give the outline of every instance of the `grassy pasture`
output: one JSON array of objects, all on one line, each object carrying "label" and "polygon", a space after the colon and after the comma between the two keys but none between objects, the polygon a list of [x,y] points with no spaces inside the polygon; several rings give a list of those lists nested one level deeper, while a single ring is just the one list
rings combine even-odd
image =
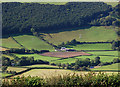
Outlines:
[{"label": "grassy pasture", "polygon": [[1,46],[9,48],[22,48],[19,44],[14,41],[11,37],[7,38],[2,38],[2,44],[0,44]]},{"label": "grassy pasture", "polygon": [[7,70],[9,71],[13,71],[20,72],[26,70],[28,68],[16,67],[8,67]]},{"label": "grassy pasture", "polygon": [[4,54],[2,54],[2,56],[7,57],[11,59],[14,59],[14,57]]},{"label": "grassy pasture", "polygon": [[94,68],[90,70],[120,70],[120,66],[119,68],[120,63],[116,63],[111,65],[102,66],[98,68]]},{"label": "grassy pasture", "polygon": [[45,35],[43,36],[44,38],[45,39],[52,43],[57,45],[62,43],[63,42],[72,41],[70,40],[76,39],[77,41],[84,42],[104,42],[109,41],[116,40],[117,36],[115,29],[116,31],[116,29],[111,26],[107,27],[102,26],[98,27],[94,26],[93,27],[87,28],[88,27],[84,28],[86,27],[81,28],[77,28],[76,30],[74,29],[73,31],[73,28],[69,29],[69,31],[63,31],[56,33],[54,31],[52,32],[51,30],[51,34],[49,31],[48,33],[50,34],[45,33],[41,33]]},{"label": "grassy pasture", "polygon": [[2,77],[8,76],[13,74],[3,73],[2,72]]},{"label": "grassy pasture", "polygon": [[111,49],[112,45],[113,44],[107,43],[98,43],[96,44],[82,44],[74,46],[72,46],[73,49],[80,50],[113,50]]},{"label": "grassy pasture", "polygon": [[39,60],[49,61],[50,63],[50,61],[59,59],[61,58],[53,57],[43,56],[36,54],[14,54],[19,57],[25,56],[30,57],[34,57],[35,60],[41,59]]},{"label": "grassy pasture", "polygon": [[26,48],[29,49],[43,50],[54,50],[54,48],[50,45],[48,44],[36,37],[31,35],[22,35],[20,36],[15,36],[14,39],[16,40]]}]

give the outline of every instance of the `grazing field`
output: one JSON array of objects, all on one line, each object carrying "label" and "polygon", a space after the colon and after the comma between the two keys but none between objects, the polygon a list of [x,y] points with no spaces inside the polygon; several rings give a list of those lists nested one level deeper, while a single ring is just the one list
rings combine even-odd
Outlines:
[{"label": "grazing field", "polygon": [[12,56],[11,56],[4,54],[2,54],[3,57],[6,57],[12,60],[13,59],[15,58]]},{"label": "grazing field", "polygon": [[26,48],[29,49],[43,50],[50,50],[51,51],[55,49],[50,45],[41,40],[37,37],[30,35],[21,35],[19,36],[15,36],[14,39]]},{"label": "grazing field", "polygon": [[[63,70],[63,69],[33,69],[25,73],[21,74],[21,75],[19,75],[19,76],[23,76],[23,75],[26,76],[26,77],[30,75],[31,76],[33,77],[33,76],[37,76],[42,78],[46,78],[46,77],[49,78],[49,77],[54,77],[54,76],[62,75],[63,76],[63,75],[67,75],[67,74],[73,75],[73,74],[83,75],[89,73],[85,71],[71,71],[71,70]],[[106,74],[111,74],[114,73],[114,74],[117,74],[118,72],[105,72]],[[97,74],[98,72],[96,72]],[[18,75],[17,75],[18,76]],[[16,77],[16,76],[15,77]]]},{"label": "grazing field", "polygon": [[43,55],[33,54],[14,54],[19,57],[25,56],[30,57],[34,57],[35,60],[41,59],[39,60],[49,61],[50,63],[50,61],[59,59],[61,58],[54,57],[42,56]]},{"label": "grazing field", "polygon": [[97,43],[95,44],[81,44],[74,46],[72,46],[73,49],[80,50],[112,50],[112,44],[110,43]]},{"label": "grazing field", "polygon": [[46,53],[41,54],[39,55],[47,56],[54,57],[67,58],[77,56],[88,55],[92,55],[84,52],[48,52]]},{"label": "grazing field", "polygon": [[7,71],[13,71],[20,72],[26,70],[27,68],[15,67],[9,67],[8,66]]},{"label": "grazing field", "polygon": [[116,63],[111,65],[102,66],[98,68],[94,68],[90,70],[120,70],[120,63]]},{"label": "grazing field", "polygon": [[13,74],[3,73],[2,72],[2,77],[8,76]]},{"label": "grazing field", "polygon": [[14,41],[11,37],[7,37],[9,38],[2,38],[2,42],[1,46],[9,48],[22,48],[19,44]]},{"label": "grazing field", "polygon": [[119,56],[118,53],[118,51],[95,51],[93,52],[86,52],[88,53],[99,56],[105,55],[108,56]]},{"label": "grazing field", "polygon": [[86,28],[88,27],[78,28],[76,30],[76,27],[73,31],[73,28],[72,28],[67,31],[58,31],[60,32],[56,31],[52,31],[50,32],[52,33],[48,32],[50,34],[45,33],[41,33],[44,34],[43,38],[49,41],[49,42],[57,45],[62,43],[63,42],[72,41],[70,40],[76,39],[77,41],[84,42],[103,42],[115,40],[117,39],[116,28],[115,28],[111,26],[107,27],[103,26],[98,27],[94,26],[92,27],[90,27]]},{"label": "grazing field", "polygon": [[34,65],[24,66],[23,67],[33,68],[35,67],[42,68],[60,68],[57,66],[48,65],[42,64],[38,64]]}]

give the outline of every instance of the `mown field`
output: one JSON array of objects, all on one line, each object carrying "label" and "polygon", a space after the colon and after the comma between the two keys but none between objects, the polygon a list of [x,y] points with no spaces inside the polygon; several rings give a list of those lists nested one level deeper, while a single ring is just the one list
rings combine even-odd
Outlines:
[{"label": "mown field", "polygon": [[94,71],[95,70],[120,70],[120,63],[116,63],[111,65],[102,66],[98,68],[96,68],[90,69]]},{"label": "mown field", "polygon": [[29,49],[43,50],[54,50],[54,48],[50,45],[48,44],[36,37],[31,35],[23,35],[19,36],[15,36],[14,39],[26,48]]},{"label": "mown field", "polygon": [[50,32],[52,33],[48,32],[50,34],[45,33],[41,33],[45,35],[43,36],[44,38],[45,39],[52,43],[57,45],[62,43],[63,42],[72,41],[70,40],[76,39],[77,41],[84,42],[103,42],[115,40],[117,39],[116,29],[111,26],[107,27],[102,26],[98,27],[92,26],[94,27],[87,27],[89,28],[85,27],[81,28],[76,28],[76,31],[75,29],[73,30],[74,29],[69,29],[69,31],[64,31],[58,32],[52,31]]}]

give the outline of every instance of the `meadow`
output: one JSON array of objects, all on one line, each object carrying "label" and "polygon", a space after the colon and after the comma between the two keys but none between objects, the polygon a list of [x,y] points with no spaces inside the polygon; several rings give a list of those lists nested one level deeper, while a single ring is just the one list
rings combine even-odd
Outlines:
[{"label": "meadow", "polygon": [[62,43],[63,42],[72,41],[70,40],[76,39],[77,41],[84,42],[104,42],[109,41],[109,42],[113,40],[116,40],[117,39],[116,28],[115,28],[111,26],[107,27],[103,26],[98,26],[100,27],[92,26],[94,27],[89,27],[75,28],[73,31],[73,28],[69,29],[69,31],[63,31],[59,32],[51,31],[51,34],[49,31],[49,34],[45,33],[40,33],[44,35],[43,38],[44,36],[44,40],[45,39],[51,43],[58,45]]},{"label": "meadow", "polygon": [[90,69],[94,71],[95,70],[120,70],[120,63],[115,63],[115,64],[103,66],[96,68]]},{"label": "meadow", "polygon": [[28,68],[18,67],[9,67],[8,66],[7,71],[16,71],[17,73],[23,71],[27,69]]}]

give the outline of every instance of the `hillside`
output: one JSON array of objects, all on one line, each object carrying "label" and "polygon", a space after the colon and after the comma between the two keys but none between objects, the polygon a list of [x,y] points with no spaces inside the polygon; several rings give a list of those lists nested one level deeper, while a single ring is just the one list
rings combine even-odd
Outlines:
[{"label": "hillside", "polygon": [[[62,30],[67,28],[76,27],[88,26],[91,25],[91,21],[104,17],[108,16],[110,11],[112,11],[112,6],[110,6],[103,2],[71,2],[67,3],[64,5],[45,4],[33,3],[20,3],[16,2],[12,3],[12,2],[10,3],[2,3],[3,19],[3,26],[2,31],[3,29],[3,35],[7,34],[16,33],[29,33],[31,32],[31,28],[33,28],[38,32],[47,32],[53,30]],[[110,18],[111,22],[106,25],[112,25],[110,24],[114,21],[115,23],[116,19],[114,18]],[[97,25],[93,23],[92,21],[92,25]],[[107,23],[106,21],[105,23]],[[103,25],[105,25],[104,23]]]}]

